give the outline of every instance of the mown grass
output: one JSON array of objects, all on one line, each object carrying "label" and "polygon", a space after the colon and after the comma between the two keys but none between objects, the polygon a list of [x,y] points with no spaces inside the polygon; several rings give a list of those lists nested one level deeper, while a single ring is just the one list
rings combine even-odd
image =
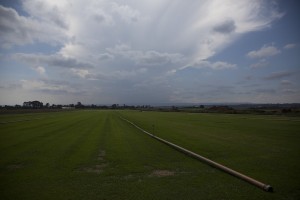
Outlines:
[{"label": "mown grass", "polygon": [[153,132],[158,136],[223,164],[261,181],[272,185],[275,189],[275,194],[264,194],[256,196],[257,191],[249,193],[250,199],[258,198],[283,199],[296,199],[300,198],[300,183],[299,179],[300,159],[299,155],[300,151],[300,123],[299,118],[282,116],[237,115],[221,114],[206,114],[172,113],[139,112],[120,112],[124,117],[134,122],[148,131]]},{"label": "mown grass", "polygon": [[[267,116],[200,114],[145,112],[125,111],[76,111],[71,112],[13,115],[0,116],[0,122],[12,122],[0,124],[0,199],[299,199],[300,195],[299,178],[299,131],[300,125],[299,118],[291,118]],[[270,184],[275,188],[275,193],[266,193],[246,183],[182,154],[142,133],[131,125],[120,119],[119,114],[144,128],[152,132],[154,123],[154,133],[161,137],[253,177]],[[158,171],[173,172],[166,176],[158,176],[154,174]],[[32,119],[23,121],[17,119]]]}]

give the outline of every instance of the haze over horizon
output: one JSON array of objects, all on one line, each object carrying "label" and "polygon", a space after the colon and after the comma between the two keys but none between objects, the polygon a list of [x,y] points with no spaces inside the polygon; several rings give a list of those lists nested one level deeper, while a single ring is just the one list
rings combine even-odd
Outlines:
[{"label": "haze over horizon", "polygon": [[25,101],[38,100],[52,104],[66,104],[80,102],[84,104],[132,104],[221,103],[225,102],[240,103],[300,103],[300,27],[299,0],[200,0],[196,1],[162,0],[145,1],[129,0],[91,0],[87,1],[77,0],[0,0],[0,105],[20,104]]}]

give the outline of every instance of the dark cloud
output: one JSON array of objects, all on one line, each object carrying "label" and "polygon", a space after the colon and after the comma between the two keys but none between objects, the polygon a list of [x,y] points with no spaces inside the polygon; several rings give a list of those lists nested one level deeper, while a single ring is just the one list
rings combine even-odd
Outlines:
[{"label": "dark cloud", "polygon": [[115,57],[111,54],[107,53],[102,53],[104,54],[99,54],[98,57],[99,60],[109,60],[114,58]]},{"label": "dark cloud", "polygon": [[74,58],[70,58],[64,57],[58,54],[47,55],[43,54],[30,54],[18,53],[13,56],[15,59],[20,61],[25,62],[28,64],[36,66],[37,65],[48,66],[53,67],[72,68],[94,68],[93,64],[87,62],[83,62],[78,60]]},{"label": "dark cloud", "polygon": [[288,80],[282,80],[281,83],[281,85],[286,86],[292,85],[292,82]]},{"label": "dark cloud", "polygon": [[19,83],[1,83],[0,85],[0,89],[5,89],[12,90],[16,89],[21,88],[21,84]]},{"label": "dark cloud", "polygon": [[218,25],[213,28],[214,31],[217,32],[225,34],[228,34],[234,31],[235,31],[236,27],[235,22],[232,20],[227,20],[222,23]]},{"label": "dark cloud", "polygon": [[288,88],[289,89],[284,89],[282,92],[286,94],[297,94],[300,92],[298,91],[297,90]]},{"label": "dark cloud", "polygon": [[21,80],[21,84],[23,89],[33,91],[43,92],[43,93],[56,95],[65,94],[81,94],[81,95],[86,93],[86,90],[81,86],[77,84],[71,83],[67,81],[54,80],[44,79],[35,79],[33,80]]},{"label": "dark cloud", "polygon": [[290,71],[282,71],[278,72],[274,72],[269,75],[263,78],[266,80],[275,80],[280,79],[286,77],[292,76],[294,73]]},{"label": "dark cloud", "polygon": [[93,18],[97,23],[101,23],[105,21],[105,16],[101,14],[95,14],[94,16],[93,14]]},{"label": "dark cloud", "polygon": [[256,89],[254,92],[258,93],[262,93],[275,94],[276,92],[277,91],[273,89],[269,89],[261,88],[260,89]]}]

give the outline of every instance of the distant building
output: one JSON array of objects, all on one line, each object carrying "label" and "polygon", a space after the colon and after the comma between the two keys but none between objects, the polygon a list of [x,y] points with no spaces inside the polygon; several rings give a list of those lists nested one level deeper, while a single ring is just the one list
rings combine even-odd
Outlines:
[{"label": "distant building", "polygon": [[42,108],[43,107],[43,103],[39,101],[27,101],[29,102],[25,102],[23,103],[23,107],[28,108]]},{"label": "distant building", "polygon": [[63,106],[62,109],[75,109],[75,107],[67,106]]}]

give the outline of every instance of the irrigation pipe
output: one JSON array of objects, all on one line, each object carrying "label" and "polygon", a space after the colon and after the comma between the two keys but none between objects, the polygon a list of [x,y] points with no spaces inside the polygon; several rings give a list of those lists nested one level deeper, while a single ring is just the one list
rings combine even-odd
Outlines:
[{"label": "irrigation pipe", "polygon": [[159,141],[179,151],[196,159],[206,163],[211,166],[221,170],[227,173],[243,180],[247,182],[268,192],[273,192],[273,188],[269,185],[261,182],[245,175],[229,168],[225,166],[211,160],[195,153],[182,147],[160,138],[146,131],[138,126],[132,122],[120,116],[121,119],[127,122],[146,134]]}]

